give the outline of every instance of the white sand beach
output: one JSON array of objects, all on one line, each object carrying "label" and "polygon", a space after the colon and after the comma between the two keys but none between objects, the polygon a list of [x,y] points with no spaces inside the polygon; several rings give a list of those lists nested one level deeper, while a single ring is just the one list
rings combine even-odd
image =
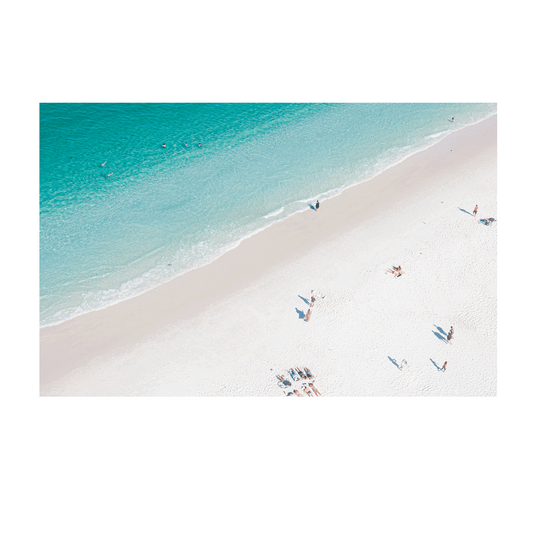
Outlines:
[{"label": "white sand beach", "polygon": [[[289,379],[287,369],[308,367],[314,376],[314,386],[324,396],[496,396],[496,261],[497,233],[496,174],[496,115],[478,124],[456,131],[435,145],[412,156],[374,178],[321,203],[320,209],[297,214],[250,238],[209,265],[190,272],[136,298],[40,330],[41,396],[284,396],[288,391],[301,390],[302,379],[286,390],[278,386],[277,374]],[[312,292],[318,296],[308,323],[303,320]],[[386,270],[400,264],[405,274],[397,278]],[[455,329],[452,345],[444,342],[451,325]],[[480,218],[496,218],[491,227],[479,223]],[[476,203],[480,207],[476,219],[471,215]],[[447,360],[447,371],[438,371]],[[398,370],[403,359],[408,363]]]}]

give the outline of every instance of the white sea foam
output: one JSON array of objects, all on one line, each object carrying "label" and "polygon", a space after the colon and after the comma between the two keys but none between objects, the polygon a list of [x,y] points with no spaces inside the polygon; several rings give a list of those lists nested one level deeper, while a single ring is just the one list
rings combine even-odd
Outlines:
[{"label": "white sea foam", "polygon": [[268,218],[273,217],[283,212],[284,208],[283,207],[266,215],[261,218]]}]

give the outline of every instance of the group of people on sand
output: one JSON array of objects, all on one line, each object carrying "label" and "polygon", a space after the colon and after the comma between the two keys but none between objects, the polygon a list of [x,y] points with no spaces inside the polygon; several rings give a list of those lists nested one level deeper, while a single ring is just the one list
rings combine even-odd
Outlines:
[{"label": "group of people on sand", "polygon": [[[314,392],[315,396],[321,396],[321,394],[315,386],[314,383],[315,378],[309,369],[305,366],[303,371],[299,367],[288,369],[288,373],[294,382],[302,380],[310,380],[306,383],[303,383],[300,388],[306,394],[312,398]],[[278,385],[284,388],[292,386],[291,382],[282,375],[278,375],[276,376],[279,381]],[[303,394],[298,389],[294,389],[286,393],[286,396],[296,395],[303,398]]]},{"label": "group of people on sand", "polygon": [[[317,389],[314,385],[314,384],[310,382],[309,384],[304,384],[300,387],[302,388],[304,393],[308,395],[309,397],[313,397],[313,393],[311,391],[307,386],[307,385],[310,387],[315,394],[315,396],[321,396],[320,392]],[[292,396],[293,394],[299,397],[304,397],[302,393],[299,390],[295,389],[291,392],[287,392],[285,396]]]},{"label": "group of people on sand", "polygon": [[392,269],[387,269],[387,272],[389,272],[393,274],[395,278],[402,276],[400,275],[405,274],[400,265],[397,267],[393,266]]},{"label": "group of people on sand", "polygon": [[447,335],[446,345],[447,344],[451,344],[451,340],[453,339],[454,330],[452,325],[449,332]]}]

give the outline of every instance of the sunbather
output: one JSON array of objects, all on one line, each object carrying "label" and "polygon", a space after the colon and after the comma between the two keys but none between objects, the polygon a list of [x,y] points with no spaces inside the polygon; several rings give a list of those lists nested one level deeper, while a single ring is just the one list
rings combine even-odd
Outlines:
[{"label": "sunbather", "polygon": [[394,267],[394,265],[392,269],[387,269],[388,272],[392,273],[395,277],[399,277],[400,276],[404,273],[401,267],[402,266]]},{"label": "sunbather", "polygon": [[320,396],[321,395],[314,385],[313,383],[309,383],[309,387],[312,389],[316,396]]},{"label": "sunbather", "polygon": [[293,390],[293,393],[300,397],[304,397],[303,396],[300,391],[296,390]]},{"label": "sunbather", "polygon": [[301,378],[304,379],[306,379],[306,376],[302,370],[297,367],[296,366],[296,370]]},{"label": "sunbather", "polygon": [[303,387],[305,388],[303,389],[306,394],[311,397],[312,397],[312,393],[307,387]]},{"label": "sunbather", "polygon": [[304,370],[306,374],[308,379],[314,379],[314,377],[311,372],[308,368],[304,367]]}]

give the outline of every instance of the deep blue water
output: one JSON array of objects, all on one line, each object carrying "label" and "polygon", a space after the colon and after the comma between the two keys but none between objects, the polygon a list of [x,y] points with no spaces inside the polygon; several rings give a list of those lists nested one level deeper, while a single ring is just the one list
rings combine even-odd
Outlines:
[{"label": "deep blue water", "polygon": [[371,177],[409,155],[442,139],[448,133],[496,113],[496,104],[40,104],[40,257],[41,325],[53,324],[141,293],[195,267],[211,261],[245,237],[282,218],[308,208],[308,201],[330,197],[347,187]]}]

